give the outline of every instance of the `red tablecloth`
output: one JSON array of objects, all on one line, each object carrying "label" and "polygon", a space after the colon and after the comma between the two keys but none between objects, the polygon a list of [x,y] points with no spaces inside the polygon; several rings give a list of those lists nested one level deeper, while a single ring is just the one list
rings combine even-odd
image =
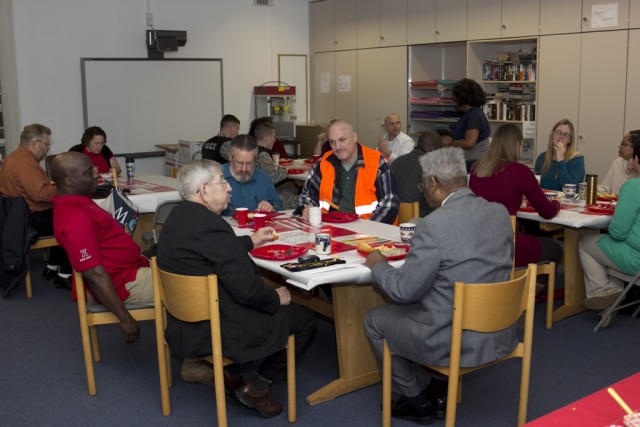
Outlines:
[{"label": "red tablecloth", "polygon": [[[569,427],[573,426],[588,427],[592,426],[602,427],[612,425],[623,425],[622,420],[625,414],[624,410],[617,404],[607,391],[607,387],[533,421],[525,425],[531,427],[551,427],[555,426]],[[640,372],[610,386],[616,391],[632,410],[640,412]]]}]

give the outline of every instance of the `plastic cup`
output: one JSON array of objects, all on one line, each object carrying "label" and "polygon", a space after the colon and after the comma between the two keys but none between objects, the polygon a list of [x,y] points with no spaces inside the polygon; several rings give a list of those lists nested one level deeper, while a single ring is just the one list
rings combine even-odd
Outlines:
[{"label": "plastic cup", "polygon": [[248,208],[237,208],[236,211],[236,219],[238,223],[239,226],[246,226],[248,217]]},{"label": "plastic cup", "polygon": [[274,165],[278,166],[280,161],[280,154],[278,153],[273,153],[272,156],[273,161]]},{"label": "plastic cup", "polygon": [[310,207],[309,210],[309,220],[310,224],[314,226],[318,226],[321,225],[322,221],[322,213],[320,208],[318,207]]},{"label": "plastic cup", "polygon": [[315,163],[320,160],[320,157],[322,156],[318,155],[313,155],[313,162]]},{"label": "plastic cup", "polygon": [[254,216],[254,228],[256,231],[261,228],[265,227],[266,221],[266,214],[259,213],[255,213]]},{"label": "plastic cup", "polygon": [[327,255],[331,254],[331,235],[325,233],[315,234],[315,250],[316,254],[321,255]]}]

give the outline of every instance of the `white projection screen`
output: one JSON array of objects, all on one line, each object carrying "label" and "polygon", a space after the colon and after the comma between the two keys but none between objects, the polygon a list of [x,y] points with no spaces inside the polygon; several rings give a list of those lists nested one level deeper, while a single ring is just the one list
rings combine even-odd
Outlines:
[{"label": "white projection screen", "polygon": [[84,126],[101,126],[107,134],[109,147],[117,155],[158,151],[156,144],[177,144],[179,140],[204,141],[215,133],[223,113],[223,80],[221,59],[179,59],[81,58],[82,73]]}]

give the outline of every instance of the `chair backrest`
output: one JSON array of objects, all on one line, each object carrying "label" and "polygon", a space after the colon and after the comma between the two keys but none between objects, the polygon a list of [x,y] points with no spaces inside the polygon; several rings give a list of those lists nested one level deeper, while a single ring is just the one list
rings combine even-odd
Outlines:
[{"label": "chair backrest", "polygon": [[398,224],[404,223],[414,218],[419,218],[419,202],[409,202],[405,203],[399,203],[398,220]]},{"label": "chair backrest", "polygon": [[213,319],[215,324],[219,325],[218,287],[216,275],[203,276],[189,276],[176,274],[164,271],[157,267],[156,257],[152,257],[151,261],[153,277],[155,307],[160,309],[164,306],[171,315],[180,320],[187,322],[195,322]]},{"label": "chair backrest", "polygon": [[51,178],[52,180],[51,170],[51,166],[52,162],[56,155],[54,154],[50,155],[47,155],[45,158],[45,167],[46,173],[50,180]]},{"label": "chair backrest", "polygon": [[533,316],[533,311],[535,295],[536,264],[530,264],[527,269],[518,271],[516,278],[505,282],[488,284],[466,284],[462,282],[455,282],[453,327],[455,332],[459,333],[463,330],[469,330],[479,332],[496,332],[516,323],[524,312],[529,316]]},{"label": "chair backrest", "polygon": [[157,244],[158,240],[159,226],[163,225],[166,221],[169,215],[173,209],[182,203],[182,200],[171,200],[162,202],[157,206],[156,211],[154,215],[153,226],[152,230],[154,243]]},{"label": "chair backrest", "polygon": [[511,279],[515,279],[515,251],[517,224],[517,220],[515,215],[511,215],[510,217],[511,221],[513,236],[513,251],[512,264]]}]

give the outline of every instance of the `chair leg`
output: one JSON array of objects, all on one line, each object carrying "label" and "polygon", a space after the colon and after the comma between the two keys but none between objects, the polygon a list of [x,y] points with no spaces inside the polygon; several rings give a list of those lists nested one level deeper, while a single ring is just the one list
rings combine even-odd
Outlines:
[{"label": "chair leg", "polygon": [[30,273],[30,270],[27,270],[25,277],[25,281],[26,295],[28,299],[32,298],[32,285]]},{"label": "chair leg", "polygon": [[288,405],[288,420],[291,424],[297,420],[296,393],[296,380],[295,336],[291,334],[288,338],[287,349],[287,383]]},{"label": "chair leg", "polygon": [[383,427],[391,427],[391,389],[392,355],[387,343],[386,340],[383,340],[383,359],[382,382],[382,423]]},{"label": "chair leg", "polygon": [[167,364],[167,360],[166,347],[164,341],[159,341],[157,344],[157,350],[159,369],[159,373],[161,397],[162,412],[165,417],[171,415],[169,388],[170,386],[169,381],[169,370]]},{"label": "chair leg", "polygon": [[634,284],[630,282],[624,289],[620,296],[616,300],[602,315],[600,320],[594,328],[594,332],[597,332],[601,326],[613,312],[617,311],[621,302],[623,301],[626,295],[631,288]]},{"label": "chair leg", "polygon": [[450,376],[449,380],[447,398],[447,402],[445,422],[445,427],[454,427],[455,425],[456,410],[458,399],[461,399],[460,378],[457,374],[456,376]]},{"label": "chair leg", "polygon": [[547,296],[546,328],[551,330],[553,322],[554,295],[555,287],[555,272],[556,266],[554,262],[551,262],[547,264],[542,264],[538,265],[537,271],[537,275],[548,275],[548,282],[547,287],[548,289]]},{"label": "chair leg", "polygon": [[83,347],[83,351],[87,381],[89,394],[93,397],[96,393],[96,387],[93,362],[91,351],[91,343],[89,331],[87,325],[86,320],[81,317],[80,321],[81,331],[81,335]]},{"label": "chair leg", "polygon": [[93,362],[97,363],[101,361],[101,357],[99,345],[99,340],[97,326],[93,326],[89,327],[89,329],[91,337],[91,343],[93,358]]},{"label": "chair leg", "polygon": [[225,398],[224,378],[222,362],[222,358],[220,354],[214,354],[213,357],[214,381],[214,385],[218,423],[218,427],[227,427],[226,403]]}]

